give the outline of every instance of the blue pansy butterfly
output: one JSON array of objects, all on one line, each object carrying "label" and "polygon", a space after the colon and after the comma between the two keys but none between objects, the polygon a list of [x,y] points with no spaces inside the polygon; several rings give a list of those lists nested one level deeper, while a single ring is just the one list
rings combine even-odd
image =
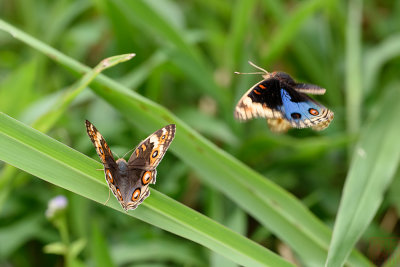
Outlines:
[{"label": "blue pansy butterfly", "polygon": [[[310,127],[315,130],[322,130],[328,127],[334,116],[333,112],[305,94],[323,95],[326,90],[316,85],[295,82],[289,75],[283,72],[274,72],[270,73],[249,61],[250,64],[263,72],[251,73],[250,74],[261,74],[264,79],[253,86],[245,93],[236,106],[234,114],[237,119],[242,120],[246,120],[258,117],[266,118],[271,131],[276,132],[284,132],[291,128],[303,128]],[[240,73],[236,72],[236,74],[247,74],[249,73]]]}]

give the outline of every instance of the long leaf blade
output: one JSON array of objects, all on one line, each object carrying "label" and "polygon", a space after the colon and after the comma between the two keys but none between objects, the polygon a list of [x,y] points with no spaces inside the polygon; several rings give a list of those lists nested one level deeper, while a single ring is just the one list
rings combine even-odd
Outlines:
[{"label": "long leaf blade", "polygon": [[[108,190],[102,174],[95,170],[101,168],[101,164],[41,133],[1,113],[0,114],[0,159],[14,166],[54,184],[102,204]],[[204,216],[188,208],[155,190],[151,190],[151,196],[136,210],[128,214],[161,228],[199,243],[221,254],[239,264],[251,266],[293,266],[270,251]],[[116,200],[112,199],[108,205],[117,210],[123,212]]]},{"label": "long leaf blade", "polygon": [[374,119],[364,130],[356,149],[346,181],[340,206],[334,229],[326,266],[342,266],[354,245],[365,230],[371,221],[383,199],[383,196],[394,175],[400,160],[400,144],[398,141],[398,135],[400,131],[400,124],[397,122],[400,115],[400,107],[398,103],[400,100],[400,95],[399,84],[388,87],[386,97],[380,104],[381,109]]}]

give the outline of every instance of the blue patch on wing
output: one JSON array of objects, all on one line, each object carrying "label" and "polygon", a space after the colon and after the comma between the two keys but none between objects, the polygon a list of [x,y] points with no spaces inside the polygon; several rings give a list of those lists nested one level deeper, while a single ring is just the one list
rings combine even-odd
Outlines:
[{"label": "blue patch on wing", "polygon": [[319,106],[315,103],[309,99],[304,97],[304,101],[298,102],[293,102],[287,90],[283,89],[281,89],[281,95],[283,106],[281,110],[287,120],[291,121],[297,124],[298,123],[306,119],[310,119],[314,116],[310,114],[310,109],[314,109],[318,111],[318,115],[321,111],[321,110]]}]

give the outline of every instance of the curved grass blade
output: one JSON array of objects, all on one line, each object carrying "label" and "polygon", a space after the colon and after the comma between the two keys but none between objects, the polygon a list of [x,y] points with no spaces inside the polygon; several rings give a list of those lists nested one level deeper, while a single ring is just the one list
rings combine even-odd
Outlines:
[{"label": "curved grass blade", "polygon": [[80,79],[76,83],[72,85],[67,89],[63,93],[57,101],[50,110],[41,116],[34,122],[32,126],[38,130],[42,132],[47,132],[63,114],[71,103],[101,72],[118,64],[130,60],[136,55],[132,53],[130,54],[126,54],[114,56],[105,59],[100,62],[96,67],[89,71]]},{"label": "curved grass blade", "polygon": [[[101,168],[101,164],[41,133],[9,117],[3,113],[0,113],[0,159],[18,168],[49,182],[90,199],[103,204],[109,190],[104,180],[103,174],[95,170]],[[239,264],[250,266],[293,266],[268,250],[244,237],[158,192],[152,189],[151,196],[136,210],[127,214],[161,228],[199,243]],[[124,212],[113,197],[107,204],[118,211]],[[83,122],[82,127],[84,132]]]},{"label": "curved grass blade", "polygon": [[[71,103],[90,83],[95,77],[103,71],[125,61],[129,60],[135,56],[135,54],[126,54],[122,55],[119,55],[107,58],[103,60],[93,69],[89,69],[85,75],[62,93],[50,109],[35,120],[32,124],[33,127],[42,132],[47,132],[59,119],[66,111]],[[0,179],[0,211],[6,199],[7,199],[13,185],[11,179],[14,178],[17,171],[13,166],[6,165]]]}]

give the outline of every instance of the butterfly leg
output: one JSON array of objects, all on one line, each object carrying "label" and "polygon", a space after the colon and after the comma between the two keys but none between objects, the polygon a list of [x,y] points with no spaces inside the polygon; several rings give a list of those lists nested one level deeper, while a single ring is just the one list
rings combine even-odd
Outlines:
[{"label": "butterfly leg", "polygon": [[110,198],[110,192],[111,190],[109,188],[108,192],[109,190],[109,194],[108,198],[104,204],[104,205],[108,205],[107,204]]}]

